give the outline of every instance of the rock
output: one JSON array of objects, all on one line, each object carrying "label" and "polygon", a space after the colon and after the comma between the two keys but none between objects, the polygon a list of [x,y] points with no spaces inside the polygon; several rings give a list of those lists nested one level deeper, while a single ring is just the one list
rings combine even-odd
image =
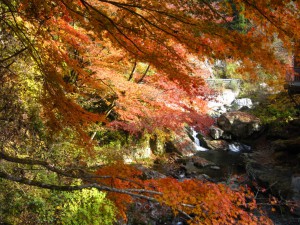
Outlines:
[{"label": "rock", "polygon": [[213,101],[209,101],[208,104],[209,111],[208,109],[208,111],[209,115],[213,117],[213,118],[217,118],[222,114],[227,112],[227,110],[224,106],[223,103]]},{"label": "rock", "polygon": [[237,111],[235,112],[231,112],[223,114],[218,118],[218,124],[222,130],[231,134],[238,138],[246,138],[250,137],[253,133],[260,131],[262,129],[262,125],[260,119],[250,114],[243,112]]},{"label": "rock", "polygon": [[209,181],[213,182],[213,179],[206,174],[200,174],[195,176],[194,177],[194,178],[200,180],[205,181]]},{"label": "rock", "polygon": [[227,151],[228,149],[228,142],[224,140],[211,140],[207,138],[203,138],[204,144],[205,144],[204,146],[211,150],[223,150]]},{"label": "rock", "polygon": [[237,152],[246,151],[250,151],[251,149],[251,147],[247,145],[241,144],[243,143],[234,142],[230,144],[229,145],[228,147],[230,151]]},{"label": "rock", "polygon": [[179,138],[176,139],[172,141],[169,141],[165,143],[165,152],[168,153],[176,153],[182,156],[191,156],[195,154],[197,152],[195,144],[189,139],[184,139],[180,140]]},{"label": "rock", "polygon": [[230,133],[226,132],[225,132],[220,128],[216,126],[212,126],[208,129],[210,129],[210,136],[215,140],[222,139],[226,140],[230,140],[232,139],[232,135]]},{"label": "rock", "polygon": [[204,158],[198,156],[194,156],[192,159],[194,166],[201,168],[208,166],[214,166],[215,164],[213,162],[209,161]]},{"label": "rock", "polygon": [[220,170],[221,168],[218,166],[210,166],[210,169],[216,170]]},{"label": "rock", "polygon": [[222,139],[227,140],[232,140],[232,135],[230,133],[226,132],[225,131],[222,135]]},{"label": "rock", "polygon": [[189,127],[187,127],[181,134],[181,135],[176,137],[172,140],[165,142],[165,151],[166,153],[170,153],[174,152],[177,153],[182,156],[191,156],[198,152],[199,151],[205,151],[209,149],[204,148],[205,146],[204,147],[200,146],[202,138],[201,134],[197,133],[193,128]]},{"label": "rock", "polygon": [[266,164],[264,165],[258,162],[257,156],[254,157],[253,154],[243,154],[244,161],[246,165],[246,169],[248,174],[255,180],[256,180],[263,186],[270,189],[271,190],[273,194],[282,196],[283,198],[287,198],[290,193],[291,189],[291,172],[289,168],[283,168],[283,167],[272,164]]},{"label": "rock", "polygon": [[292,197],[293,204],[292,206],[293,208],[292,213],[298,216],[300,216],[300,174],[296,175],[293,175],[292,177],[291,186],[292,192],[293,190]]},{"label": "rock", "polygon": [[185,172],[186,170],[186,175],[188,176],[192,176],[198,174],[199,170],[198,169],[194,164],[192,161],[187,161],[185,165],[184,166]]},{"label": "rock", "polygon": [[154,155],[163,155],[165,151],[164,144],[165,144],[163,140],[159,140],[161,139],[156,135],[155,134],[153,135],[149,138],[149,145],[151,150]]},{"label": "rock", "polygon": [[[269,190],[273,195],[278,196],[286,202],[292,213],[298,216],[300,215],[300,177],[299,168],[294,166],[298,164],[297,159],[292,160],[291,158],[287,158],[285,162],[289,163],[283,163],[277,160],[270,160],[273,154],[272,151],[265,152],[264,151],[264,155],[258,155],[254,153],[249,154],[249,153],[243,155],[244,160],[246,169],[248,174],[262,186]],[[268,162],[266,162],[266,158],[268,158]]]},{"label": "rock", "polygon": [[253,104],[251,99],[249,98],[243,98],[239,99],[235,99],[232,104],[232,108],[236,110],[240,110],[241,108],[248,109],[246,108],[251,109],[253,106]]},{"label": "rock", "polygon": [[152,156],[152,152],[149,146],[135,146],[131,148],[129,153],[123,155],[123,159],[125,163],[132,163],[138,160],[143,160],[151,157]]},{"label": "rock", "polygon": [[144,179],[156,179],[165,178],[167,177],[163,174],[159,172],[145,167],[141,165],[135,165],[135,168],[143,172],[143,175],[142,175]]},{"label": "rock", "polygon": [[195,150],[198,151],[207,151],[208,149],[203,147],[202,145],[201,147],[201,141],[203,137],[203,136],[192,128],[191,127],[192,132],[191,137],[194,143],[195,148],[196,146]]},{"label": "rock", "polygon": [[221,138],[224,132],[223,130],[218,127],[214,126],[212,126],[209,128],[210,132],[210,136],[214,139],[216,140]]},{"label": "rock", "polygon": [[237,95],[238,94],[231,89],[225,89],[222,93],[222,95],[219,95],[217,98],[219,102],[223,103],[223,105],[231,105],[232,103],[235,99]]},{"label": "rock", "polygon": [[225,106],[230,106],[235,99],[238,94],[238,93],[234,91],[231,89],[225,89],[218,94],[220,95],[215,96],[214,101],[209,101],[208,104],[208,111],[209,115],[215,118],[219,117],[222,114],[227,112],[227,110]]},{"label": "rock", "polygon": [[286,151],[290,153],[296,154],[300,153],[300,137],[295,138],[286,140],[277,140],[272,142],[272,146],[275,151]]}]

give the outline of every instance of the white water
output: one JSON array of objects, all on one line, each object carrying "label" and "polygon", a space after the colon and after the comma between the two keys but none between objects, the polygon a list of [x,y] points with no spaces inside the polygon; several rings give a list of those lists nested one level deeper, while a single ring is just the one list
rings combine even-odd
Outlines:
[{"label": "white water", "polygon": [[229,144],[229,147],[228,145],[230,151],[235,152],[246,151],[250,151],[251,149],[251,147],[243,144],[237,143],[231,143],[233,144]]},{"label": "white water", "polygon": [[234,144],[229,144],[229,146],[228,146],[230,151],[235,152],[240,152],[240,146],[238,146]]},{"label": "white water", "polygon": [[208,149],[201,146],[200,140],[198,139],[197,134],[198,134],[193,128],[192,126],[191,128],[192,132],[192,136],[194,139],[194,144],[196,148],[197,151],[207,151]]}]

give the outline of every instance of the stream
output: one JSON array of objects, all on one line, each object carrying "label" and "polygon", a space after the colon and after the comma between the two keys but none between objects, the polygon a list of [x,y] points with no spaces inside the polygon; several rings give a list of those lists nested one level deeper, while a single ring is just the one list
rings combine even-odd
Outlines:
[{"label": "stream", "polygon": [[233,175],[240,175],[245,173],[242,157],[241,158],[242,153],[250,151],[250,146],[243,145],[239,143],[231,143],[229,146],[229,151],[218,151],[210,150],[201,146],[200,141],[197,136],[197,132],[191,127],[192,135],[196,147],[197,153],[194,155],[209,161],[212,165],[200,167],[196,167],[193,162],[188,161],[185,167],[187,170],[194,170],[198,173],[207,175],[212,181],[218,182],[226,180]]},{"label": "stream", "polygon": [[[177,159],[173,164],[156,165],[154,169],[167,176],[171,176],[180,180],[193,178],[206,180],[217,183],[221,182],[229,185],[231,188],[236,189],[241,185],[245,185],[246,184],[253,188],[252,190],[256,195],[257,204],[266,212],[269,218],[271,218],[275,225],[300,225],[300,218],[290,214],[288,209],[284,205],[276,207],[276,212],[273,207],[269,204],[269,198],[272,194],[268,192],[264,193],[257,191],[256,187],[254,187],[252,181],[246,172],[243,156],[244,153],[249,153],[252,151],[243,145],[238,145],[238,143],[234,143],[234,149],[229,151],[221,150],[222,151],[209,150],[200,146],[197,147],[198,152],[194,156]],[[173,222],[169,224],[175,225],[184,224],[184,220],[177,219],[178,223]],[[195,144],[200,144],[199,140],[195,137]],[[243,146],[241,148],[237,146]]]}]

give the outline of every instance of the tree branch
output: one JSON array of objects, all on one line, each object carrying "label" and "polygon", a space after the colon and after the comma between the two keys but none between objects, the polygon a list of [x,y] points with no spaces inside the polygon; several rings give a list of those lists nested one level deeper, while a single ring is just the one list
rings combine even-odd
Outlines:
[{"label": "tree branch", "polygon": [[[108,21],[109,21],[110,24],[126,39],[139,51],[142,53],[145,53],[138,45],[121,30],[115,23],[112,19],[103,13],[92,5],[88,3],[88,2],[84,0],[80,0],[84,6],[88,9],[90,8],[91,9],[100,15]],[[108,32],[110,30],[106,27],[105,27]]]},{"label": "tree branch", "polygon": [[138,84],[142,82],[145,77],[147,73],[150,68],[150,64],[149,64],[146,69],[143,75],[137,82]]},{"label": "tree branch", "polygon": [[19,50],[13,54],[3,59],[0,59],[0,63],[2,63],[20,54],[24,51],[27,50],[27,47],[24,48]]},{"label": "tree branch", "polygon": [[253,8],[263,17],[279,30],[286,34],[287,36],[291,36],[291,34],[287,31],[278,25],[277,24],[277,23],[270,18],[259,8],[258,7],[258,6],[254,4],[256,3],[251,3],[247,0],[243,0],[243,2],[244,2],[248,5]]},{"label": "tree branch", "polygon": [[164,11],[161,11],[157,9],[144,6],[137,4],[131,4],[118,2],[106,0],[100,0],[98,1],[108,3],[115,6],[116,6],[120,8],[120,6],[125,7],[137,8],[143,10],[157,13],[163,15],[168,16],[166,17],[172,18],[181,22],[185,24],[192,25],[197,25],[182,19],[184,18],[180,18],[177,16],[175,16]]},{"label": "tree branch", "polygon": [[[48,162],[39,160],[35,160],[28,158],[19,158],[10,156],[7,154],[2,150],[1,152],[0,150],[0,159],[2,159],[10,162],[23,164],[28,165],[36,165],[41,166],[45,168],[50,171],[63,176],[75,179],[87,180],[96,179],[112,179],[113,177],[109,175],[106,175],[102,176],[87,172],[81,168],[71,169],[66,170],[60,169],[56,167]],[[142,187],[143,185],[135,181],[122,177],[118,176],[114,176],[115,179],[120,179],[118,180],[126,181],[132,183],[134,183]],[[141,189],[135,189],[138,190],[143,190]]]},{"label": "tree branch", "polygon": [[[60,169],[49,163],[45,161],[38,160],[34,160],[29,158],[19,158],[10,156],[2,151],[0,153],[0,159],[3,159],[10,162],[23,164],[30,165],[36,165],[41,166],[52,172],[54,172],[60,175],[67,177],[80,179],[89,178],[102,179],[100,178],[107,179],[112,177],[110,176],[101,176],[90,174],[81,169],[74,169],[64,170]],[[79,176],[77,172],[79,172]]]},{"label": "tree branch", "polygon": [[95,188],[99,190],[100,191],[106,191],[130,195],[130,196],[139,198],[155,202],[158,202],[155,198],[140,194],[137,194],[133,192],[142,193],[146,193],[160,195],[163,193],[153,191],[133,189],[120,189],[106,186],[97,184],[96,183],[80,185],[73,186],[71,185],[62,186],[58,185],[44,183],[39,181],[31,180],[24,177],[19,177],[0,171],[0,178],[1,178],[19,183],[37,187],[45,189],[55,190],[62,191],[73,191],[91,188]]},{"label": "tree branch", "polygon": [[129,82],[132,78],[137,65],[137,63],[135,60],[133,68],[129,77],[128,80]]}]

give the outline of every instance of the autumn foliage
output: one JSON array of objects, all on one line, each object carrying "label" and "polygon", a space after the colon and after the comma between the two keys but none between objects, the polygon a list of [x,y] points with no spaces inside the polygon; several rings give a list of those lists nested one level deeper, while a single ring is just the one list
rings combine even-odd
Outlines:
[{"label": "autumn foliage", "polygon": [[[145,129],[151,131],[153,127],[173,128],[182,123],[194,124],[201,119],[203,124],[209,123],[206,119],[206,95],[209,93],[204,81],[210,74],[200,61],[219,59],[228,59],[241,62],[239,71],[244,73],[246,79],[258,80],[262,69],[271,75],[270,83],[279,82],[284,78],[287,62],[282,61],[276,56],[273,42],[275,38],[280,39],[287,50],[291,52],[294,41],[299,40],[299,32],[294,32],[299,26],[297,19],[299,13],[297,1],[254,1],[241,0],[229,1],[147,1],[121,0],[117,1],[91,0],[19,1],[2,1],[5,16],[1,19],[7,21],[7,30],[11,30],[21,42],[34,60],[43,76],[44,92],[40,99],[44,106],[43,116],[52,128],[61,128],[63,124],[74,127],[82,134],[81,127],[93,122],[110,123],[107,117],[113,110],[119,116],[110,125],[117,128],[121,128],[134,133]],[[98,114],[89,112],[82,108],[78,100],[80,96],[88,101],[90,93],[94,93],[108,106]],[[248,25],[240,29],[239,19],[243,15]],[[136,70],[136,65],[144,64],[144,69]]]},{"label": "autumn foliage", "polygon": [[[137,197],[142,193],[150,198],[142,201],[157,201],[166,206],[171,207],[175,214],[183,214],[189,222],[189,224],[253,224],[272,224],[272,222],[266,217],[253,214],[257,208],[256,201],[252,192],[246,187],[242,187],[238,190],[232,190],[224,184],[216,184],[195,179],[187,179],[183,181],[179,181],[173,178],[163,178],[146,180],[142,179],[142,172],[131,166],[120,163],[116,165],[106,166],[100,169],[95,173],[98,175],[111,175],[111,177],[100,179],[97,182],[122,190],[136,190]],[[135,196],[130,196],[120,193],[111,192],[107,195],[116,205],[119,211],[119,215],[126,219],[126,212],[128,207],[136,200]]]},{"label": "autumn foliage", "polygon": [[[55,164],[64,152],[57,153],[58,140],[63,140],[67,132],[71,140],[80,139],[80,147],[94,144],[90,133],[94,131],[94,126],[125,130],[129,133],[153,132],[157,129],[180,131],[183,125],[196,125],[203,130],[213,122],[207,115],[207,101],[210,97],[211,91],[204,81],[212,74],[206,66],[217,60],[229,60],[236,63],[242,79],[254,82],[262,81],[270,84],[281,83],[285,77],[290,62],[281,57],[274,42],[278,41],[282,49],[288,56],[292,55],[294,46],[300,39],[299,0],[292,1],[282,0],[227,0],[221,1],[163,0],[0,0],[1,41],[0,46],[1,95],[7,97],[3,109],[8,114],[18,111],[18,116],[2,120],[11,127],[2,133],[5,137],[1,139],[1,155],[5,156],[9,153],[16,157],[6,157],[6,161],[27,165],[34,165],[74,179],[87,179],[78,175],[81,170],[70,173]],[[139,171],[120,163],[116,165],[104,166],[95,173],[102,177],[96,180],[99,190],[110,189],[109,197],[114,200],[124,218],[126,207],[132,202],[134,197],[161,202],[174,210],[190,217],[191,223],[210,224],[231,223],[244,224],[268,224],[268,220],[260,220],[249,212],[256,206],[252,195],[245,189],[236,192],[221,184],[213,184],[195,180],[186,180],[181,182],[171,179],[143,180]],[[27,184],[46,188],[42,182],[32,182],[38,176],[24,177],[20,176],[16,178],[1,170],[1,177]],[[23,104],[24,100],[35,104],[35,112],[29,113],[29,104]],[[19,139],[29,139],[35,148],[28,152],[28,144]],[[51,189],[70,189],[53,185],[45,186]],[[78,158],[68,150],[67,158]],[[23,93],[34,92],[32,100]],[[30,77],[30,82],[26,83],[24,76]],[[40,140],[40,146],[35,145],[36,140]],[[22,103],[24,107],[13,107]],[[51,135],[54,143],[49,144]],[[46,162],[50,158],[54,163]],[[35,156],[40,159],[32,160]]]}]

